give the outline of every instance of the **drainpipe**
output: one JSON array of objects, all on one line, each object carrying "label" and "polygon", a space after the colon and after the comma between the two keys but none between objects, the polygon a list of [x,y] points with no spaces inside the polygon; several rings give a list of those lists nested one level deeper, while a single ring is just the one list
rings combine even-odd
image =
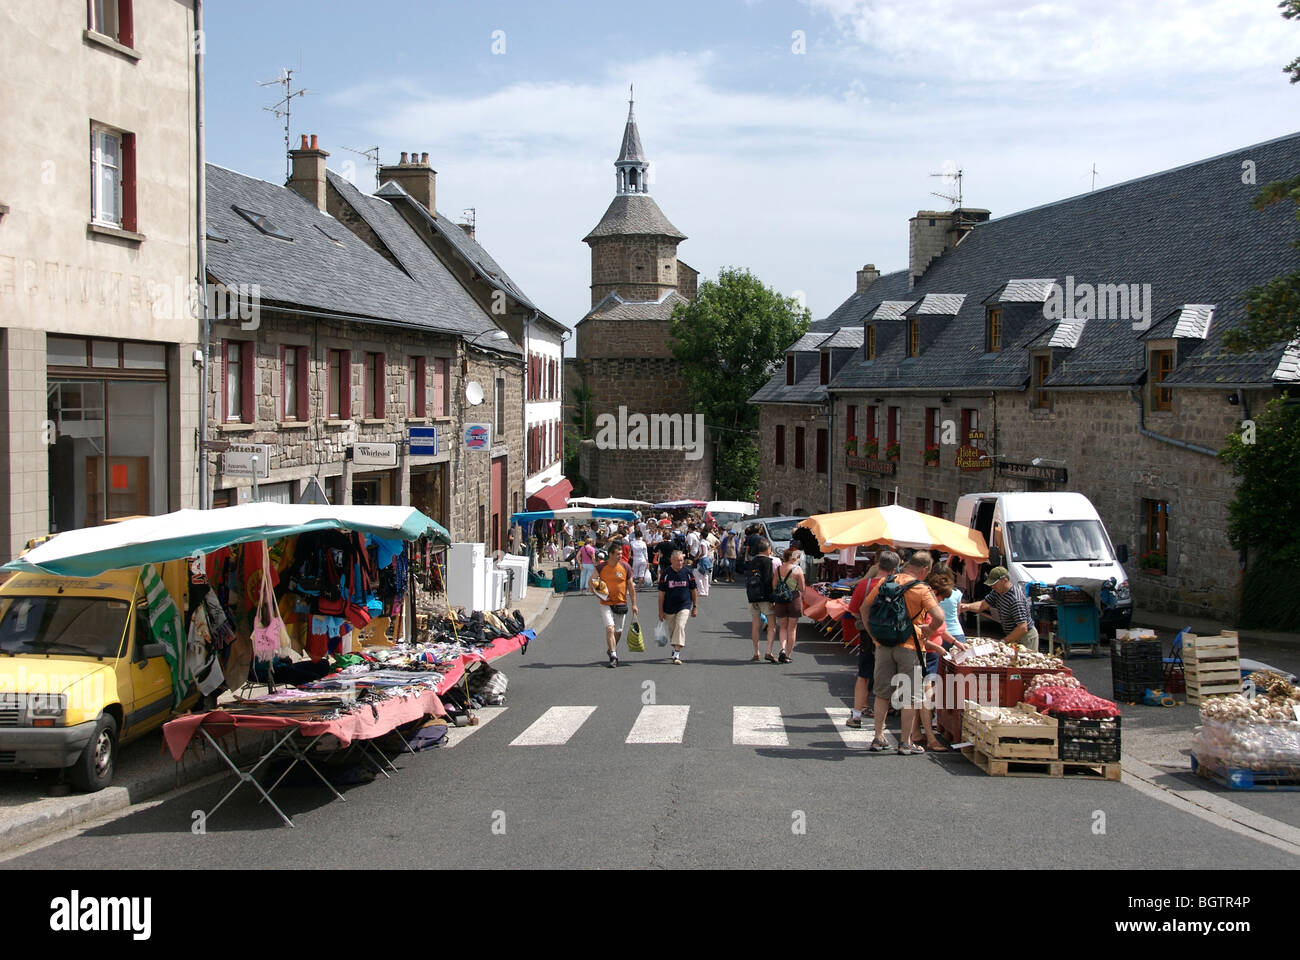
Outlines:
[{"label": "drainpipe", "polygon": [[200,375],[200,432],[198,448],[199,486],[198,506],[202,509],[210,508],[208,477],[208,453],[205,446],[208,428],[208,403],[211,327],[207,306],[206,281],[205,152],[203,78],[203,39],[202,0],[194,0],[194,36],[195,76],[196,194],[196,240],[198,305],[202,344],[202,359]]},{"label": "drainpipe", "polygon": [[538,311],[534,309],[531,316],[525,320],[523,330],[523,342],[524,360],[522,390],[523,427],[523,448],[521,466],[521,499],[520,504],[522,510],[527,510],[527,495],[529,431],[527,413],[530,358],[529,348],[531,324],[538,318]]},{"label": "drainpipe", "polygon": [[1162,442],[1196,453],[1217,458],[1218,451],[1151,431],[1145,427],[1145,410],[1141,395],[1140,388],[1130,388],[1129,394],[1138,404],[1139,431],[1142,436]]}]

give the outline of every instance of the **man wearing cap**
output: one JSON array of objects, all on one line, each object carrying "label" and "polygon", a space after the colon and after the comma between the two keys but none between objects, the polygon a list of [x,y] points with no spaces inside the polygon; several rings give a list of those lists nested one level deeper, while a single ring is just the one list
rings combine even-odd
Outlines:
[{"label": "man wearing cap", "polygon": [[1030,604],[1021,587],[1011,581],[1007,567],[997,566],[990,569],[984,584],[992,590],[982,601],[959,604],[959,613],[970,612],[994,612],[998,618],[1004,631],[1004,641],[1008,644],[1022,644],[1028,651],[1039,651],[1039,634],[1033,624]]}]

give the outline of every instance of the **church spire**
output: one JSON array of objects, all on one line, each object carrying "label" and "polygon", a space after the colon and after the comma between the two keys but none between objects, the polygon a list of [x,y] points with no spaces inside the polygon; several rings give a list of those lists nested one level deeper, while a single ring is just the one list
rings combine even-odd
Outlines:
[{"label": "church spire", "polygon": [[629,110],[619,156],[615,162],[616,172],[616,191],[617,195],[648,194],[648,182],[649,162],[645,157],[636,124],[634,113],[633,87],[629,86]]}]

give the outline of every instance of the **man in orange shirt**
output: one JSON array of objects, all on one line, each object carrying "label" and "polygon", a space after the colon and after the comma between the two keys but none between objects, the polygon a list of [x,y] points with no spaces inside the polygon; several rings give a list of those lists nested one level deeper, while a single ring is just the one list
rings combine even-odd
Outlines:
[{"label": "man in orange shirt", "polygon": [[618,667],[617,645],[623,629],[629,604],[634,615],[638,613],[635,585],[631,567],[622,559],[622,543],[616,539],[610,544],[609,555],[605,563],[597,568],[596,575],[604,584],[607,595],[601,599],[601,611],[605,628],[609,667],[614,668]]},{"label": "man in orange shirt", "polygon": [[[923,582],[904,591],[903,598],[912,627],[912,637],[892,647],[873,638],[875,663],[873,691],[875,696],[874,721],[875,736],[868,749],[874,753],[888,749],[884,728],[889,708],[889,700],[897,678],[903,683],[905,698],[913,706],[901,708],[900,738],[898,752],[905,755],[924,754],[924,748],[913,743],[918,706],[923,700],[923,658],[918,653],[918,643],[943,653],[943,646],[929,638],[944,627],[945,615],[930,589]],[[868,594],[862,608],[871,611],[883,584],[892,581],[902,586],[926,579],[933,564],[928,551],[917,551],[905,566],[903,572],[876,585]],[[929,621],[923,625],[916,623],[926,613]],[[870,613],[864,620],[871,635]],[[956,643],[957,649],[964,649],[964,644]]]}]

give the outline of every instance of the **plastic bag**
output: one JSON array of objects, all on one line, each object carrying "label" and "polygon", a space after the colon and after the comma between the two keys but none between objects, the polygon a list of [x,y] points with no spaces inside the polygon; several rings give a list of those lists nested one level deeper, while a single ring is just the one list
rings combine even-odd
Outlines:
[{"label": "plastic bag", "polygon": [[628,630],[627,639],[627,646],[629,651],[634,652],[643,652],[646,650],[642,629],[639,621],[635,621]]},{"label": "plastic bag", "polygon": [[665,622],[661,620],[657,624],[655,634],[655,638],[658,645],[662,647],[668,645],[670,637],[668,629]]}]

